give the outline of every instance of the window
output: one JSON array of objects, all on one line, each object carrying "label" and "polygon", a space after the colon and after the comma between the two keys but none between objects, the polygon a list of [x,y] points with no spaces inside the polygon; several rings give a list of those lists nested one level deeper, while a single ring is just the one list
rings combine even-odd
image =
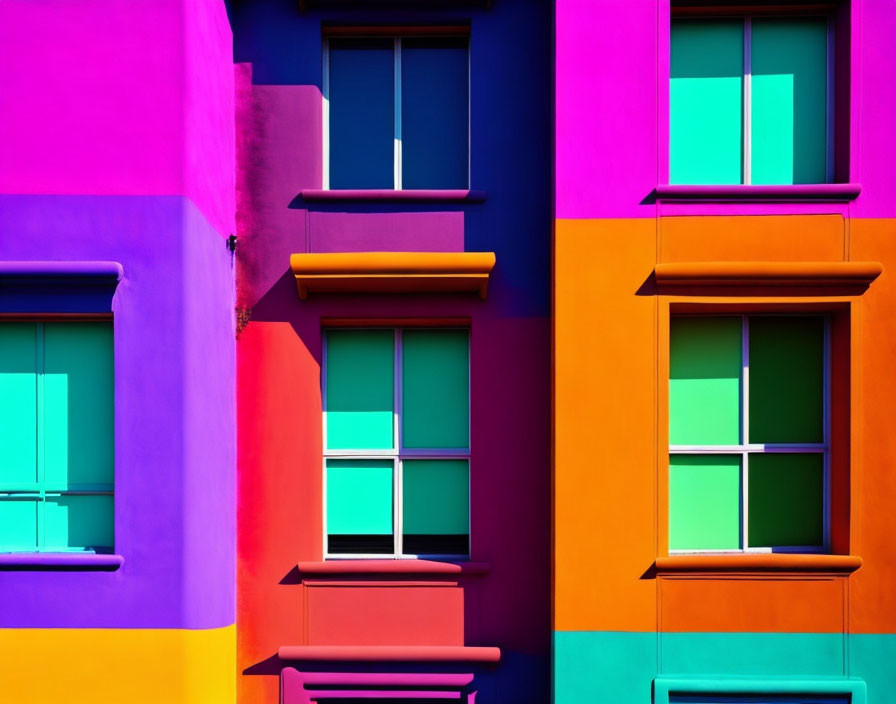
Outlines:
[{"label": "window", "polygon": [[113,483],[114,479],[113,408],[114,389],[111,321],[76,322],[14,321],[0,323],[0,522],[0,552],[113,552]]},{"label": "window", "polygon": [[328,556],[408,557],[419,556],[465,556],[469,554],[469,465],[470,461],[469,384],[469,330],[406,328],[402,329],[329,329],[324,336],[324,449],[326,552]]},{"label": "window", "polygon": [[670,328],[669,436],[670,440],[669,493],[669,551],[822,551],[828,549],[829,402],[829,322],[826,316],[750,315],[709,317],[693,316],[672,317]]},{"label": "window", "polygon": [[394,38],[372,36],[363,38],[331,37],[325,41],[324,92],[324,189],[468,189],[469,98],[468,40],[467,36],[405,36]]},{"label": "window", "polygon": [[828,18],[802,16],[704,19],[673,19],[671,28],[670,137],[670,184],[800,184],[823,183],[833,180],[832,55]]}]

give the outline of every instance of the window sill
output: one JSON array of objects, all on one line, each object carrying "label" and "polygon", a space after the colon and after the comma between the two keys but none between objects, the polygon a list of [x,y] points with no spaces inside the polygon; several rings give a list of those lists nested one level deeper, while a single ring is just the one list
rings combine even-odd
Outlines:
[{"label": "window sill", "polygon": [[850,555],[769,553],[747,554],[737,554],[713,555],[704,554],[694,555],[673,555],[655,559],[656,576],[703,574],[807,573],[846,576],[861,568],[863,562],[861,557]]},{"label": "window sill", "polygon": [[122,566],[124,559],[122,555],[112,554],[59,553],[2,553],[0,557],[0,570],[26,570],[47,571],[51,570],[68,571],[116,571]]},{"label": "window sill", "polygon": [[320,562],[298,562],[298,571],[304,575],[326,576],[333,575],[445,575],[449,576],[460,575],[482,575],[490,572],[490,564],[482,562],[445,562],[430,560],[402,559],[363,560],[345,559],[334,559]]},{"label": "window sill", "polygon": [[278,656],[281,660],[290,661],[378,662],[428,662],[451,663],[485,663],[492,664],[500,662],[501,650],[496,647],[451,646],[281,646],[278,650]]},{"label": "window sill", "polygon": [[320,293],[477,293],[483,301],[486,297],[490,274],[495,264],[495,254],[490,252],[427,253],[418,252],[361,252],[357,253],[303,253],[290,255],[290,267],[296,279],[300,299],[307,299],[309,292]]},{"label": "window sill", "polygon": [[654,191],[656,202],[709,203],[742,202],[763,203],[828,202],[848,202],[856,199],[861,191],[861,185],[854,183],[836,183],[830,184],[762,185],[658,185]]},{"label": "window sill", "polygon": [[380,189],[304,189],[299,193],[305,202],[425,202],[474,203],[483,203],[486,199],[486,192],[477,190],[451,189],[414,189],[402,190]]},{"label": "window sill", "polygon": [[654,271],[656,282],[659,289],[706,287],[742,287],[747,286],[800,287],[852,287],[864,290],[882,273],[882,265],[877,262],[676,262],[657,264]]}]

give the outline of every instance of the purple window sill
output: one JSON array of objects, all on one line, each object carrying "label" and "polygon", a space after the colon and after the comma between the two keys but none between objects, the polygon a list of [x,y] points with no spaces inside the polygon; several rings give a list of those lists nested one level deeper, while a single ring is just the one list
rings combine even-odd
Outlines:
[{"label": "purple window sill", "polygon": [[299,193],[306,202],[341,202],[345,201],[360,202],[439,202],[462,203],[480,203],[485,201],[486,195],[485,191],[467,190],[429,190],[351,189],[336,189],[332,190],[312,189],[304,189]]},{"label": "purple window sill", "polygon": [[830,184],[762,185],[658,185],[655,190],[656,202],[829,202],[847,202],[856,199],[861,191],[861,185],[856,183],[836,183]]},{"label": "purple window sill", "polygon": [[0,553],[0,570],[58,570],[113,571],[119,569],[125,560],[122,555],[113,554],[72,553]]},{"label": "purple window sill", "polygon": [[0,277],[33,278],[53,277],[60,278],[105,278],[120,281],[123,277],[123,270],[120,263],[105,261],[6,261],[0,263]]}]

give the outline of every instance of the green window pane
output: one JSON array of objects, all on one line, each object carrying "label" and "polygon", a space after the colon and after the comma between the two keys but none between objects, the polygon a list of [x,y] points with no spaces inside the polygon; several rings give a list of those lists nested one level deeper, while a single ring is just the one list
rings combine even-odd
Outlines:
[{"label": "green window pane", "polygon": [[827,59],[827,21],[821,18],[755,19],[752,23],[751,64],[752,74],[751,125],[751,182],[757,184],[822,183],[826,181]]},{"label": "green window pane", "polygon": [[824,319],[820,317],[792,317],[756,316],[749,319],[750,340],[749,347],[749,437],[751,443],[823,443],[824,343]]},{"label": "green window pane", "polygon": [[403,464],[403,510],[404,552],[418,554],[464,554],[468,552],[469,518],[469,470],[467,460],[405,460]]},{"label": "green window pane", "polygon": [[331,449],[393,449],[394,375],[394,334],[392,330],[331,330],[326,333],[326,409],[327,447]]},{"label": "green window pane", "polygon": [[33,487],[37,479],[37,392],[38,348],[37,325],[33,323],[0,323],[0,488],[19,489]]},{"label": "green window pane", "polygon": [[671,455],[670,459],[669,482],[669,550],[710,550],[739,549],[741,544],[741,456],[715,455]]},{"label": "green window pane", "polygon": [[742,20],[689,20],[671,22],[670,138],[670,182],[676,184],[740,184],[743,176],[743,40],[744,24]]},{"label": "green window pane", "polygon": [[740,440],[741,412],[742,328],[741,319],[732,317],[681,317],[672,319],[670,327],[670,389],[669,432],[671,444],[738,444]]},{"label": "green window pane", "polygon": [[748,508],[748,539],[750,547],[801,546],[821,546],[823,542],[823,466],[824,454],[765,454],[749,455]]},{"label": "green window pane", "polygon": [[45,529],[44,549],[51,550],[89,549],[98,552],[110,552],[114,544],[113,528],[114,524],[113,496],[66,495],[59,497],[48,497],[45,506],[44,525]]},{"label": "green window pane", "polygon": [[393,462],[389,460],[351,460],[331,459],[326,462],[327,524],[328,534],[368,534],[391,535],[393,531]]},{"label": "green window pane", "polygon": [[0,497],[0,551],[35,551],[38,545],[37,530],[37,513],[40,507],[38,500],[3,497]]},{"label": "green window pane", "polygon": [[65,489],[70,485],[111,485],[114,480],[114,387],[112,326],[107,322],[91,323],[44,323],[43,430],[43,443],[45,463],[45,480],[49,490]]},{"label": "green window pane", "polygon": [[409,448],[465,448],[469,446],[469,333],[465,330],[407,330],[403,331],[402,356],[402,433],[403,446]]}]

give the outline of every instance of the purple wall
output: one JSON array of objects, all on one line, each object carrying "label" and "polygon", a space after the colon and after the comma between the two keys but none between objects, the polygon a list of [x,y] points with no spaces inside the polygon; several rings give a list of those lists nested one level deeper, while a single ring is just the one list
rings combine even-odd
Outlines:
[{"label": "purple wall", "polygon": [[113,572],[0,571],[0,627],[172,627],[205,628],[231,624],[234,612],[234,447],[232,290],[230,254],[219,236],[188,199],[178,197],[0,196],[0,239],[5,259],[108,260],[120,262],[125,273],[113,300],[115,359],[115,550],[125,558],[122,568]]},{"label": "purple wall", "polygon": [[235,230],[234,81],[231,32],[222,0],[94,0],[90,2],[7,0],[0,9],[0,260],[107,260],[121,263],[124,275],[113,300],[115,360],[115,549],[125,560],[118,571],[30,571],[16,568],[0,571],[0,627],[96,627],[211,628],[234,623],[235,529],[235,361],[232,258],[224,239]]}]

